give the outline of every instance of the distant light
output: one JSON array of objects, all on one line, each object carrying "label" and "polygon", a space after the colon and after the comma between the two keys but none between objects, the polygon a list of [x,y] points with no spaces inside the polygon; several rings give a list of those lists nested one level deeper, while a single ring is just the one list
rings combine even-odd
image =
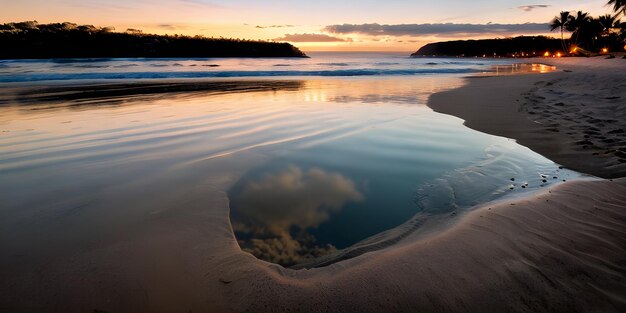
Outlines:
[{"label": "distant light", "polygon": [[559,59],[562,55],[559,51],[556,55]]},{"label": "distant light", "polygon": [[544,55],[544,57],[549,57],[550,56],[550,52],[545,52]]},{"label": "distant light", "polygon": [[574,46],[573,48],[572,46],[571,52],[573,53],[577,52],[578,48],[579,47]]},{"label": "distant light", "polygon": [[609,49],[608,51],[608,48],[603,48],[602,51],[604,53],[608,53]]}]

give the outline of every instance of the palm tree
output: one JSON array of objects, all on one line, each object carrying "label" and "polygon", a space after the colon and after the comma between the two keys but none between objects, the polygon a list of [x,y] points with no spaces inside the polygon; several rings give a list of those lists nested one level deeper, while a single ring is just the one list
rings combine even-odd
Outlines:
[{"label": "palm tree", "polygon": [[605,36],[609,34],[613,29],[618,28],[620,27],[621,21],[614,16],[610,14],[605,14],[607,15],[600,16],[597,20],[597,21],[600,25],[602,28],[602,32]]},{"label": "palm tree", "polygon": [[566,49],[566,47],[564,39],[564,31],[568,26],[572,18],[572,17],[568,11],[562,11],[561,13],[560,11],[560,16],[556,16],[550,23],[551,31],[553,31],[560,28],[562,43],[563,50],[566,54],[568,53],[568,49]]},{"label": "palm tree", "polygon": [[620,30],[618,37],[622,45],[623,44],[624,46],[625,51],[626,49],[626,22],[622,22],[619,26]]},{"label": "palm tree", "polygon": [[590,28],[590,24],[592,23],[592,19],[587,12],[578,11],[576,15],[571,17],[569,21],[566,26],[566,30],[573,32],[572,36],[574,43],[578,44],[580,35]]},{"label": "palm tree", "polygon": [[618,19],[610,13],[593,20],[597,21],[596,22],[596,26],[591,30],[596,32],[595,36],[601,41],[602,47],[597,48],[604,48],[615,47],[621,42],[620,37],[620,28],[623,23]]},{"label": "palm tree", "polygon": [[625,14],[626,16],[626,0],[609,0],[608,3],[608,5],[613,5],[613,9],[618,15],[621,14]]}]

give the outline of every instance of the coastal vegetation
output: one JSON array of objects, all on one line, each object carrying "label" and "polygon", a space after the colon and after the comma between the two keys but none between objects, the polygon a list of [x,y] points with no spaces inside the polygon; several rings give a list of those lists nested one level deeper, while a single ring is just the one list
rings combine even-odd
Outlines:
[{"label": "coastal vegetation", "polygon": [[560,39],[538,36],[531,37],[525,36],[513,38],[476,40],[465,40],[431,43],[421,48],[411,56],[443,56],[488,57],[508,57],[559,56],[572,55],[587,56],[603,54],[626,50],[626,23],[620,19],[626,15],[626,0],[610,0],[607,5],[612,7],[613,13],[595,17],[586,12],[580,11],[575,12],[563,11],[553,18],[549,25],[550,30],[560,32]]},{"label": "coastal vegetation", "polygon": [[[574,13],[563,11],[551,21],[550,25],[551,31],[559,30],[561,34],[562,50],[564,54],[581,55],[591,55],[595,53],[608,53],[614,51],[621,51],[626,48],[626,22],[622,22],[619,16],[624,9],[616,6],[617,15],[607,14],[597,17],[592,17],[588,13],[581,11]],[[564,34],[567,32],[571,34],[569,39],[565,39]]]},{"label": "coastal vegetation", "polygon": [[[620,17],[626,15],[626,1],[622,0],[609,0],[607,5],[612,7],[613,14],[606,14],[595,18],[588,13],[582,11],[578,11],[574,13],[567,11],[563,11],[550,22],[550,28],[552,31],[559,30],[561,35],[562,51],[563,55],[580,55],[607,54],[611,52],[626,50],[626,22],[622,22]],[[570,33],[570,39],[565,39],[565,32]]]},{"label": "coastal vegetation", "polygon": [[123,32],[115,32],[113,28],[107,27],[97,27],[90,25],[82,25],[66,22],[62,23],[40,24],[35,21],[0,24],[0,59],[31,59],[54,58],[131,58],[135,57],[156,58],[183,57],[307,57],[304,53],[289,43],[222,38],[209,38],[201,36],[166,35],[145,34],[141,30],[129,29]]}]

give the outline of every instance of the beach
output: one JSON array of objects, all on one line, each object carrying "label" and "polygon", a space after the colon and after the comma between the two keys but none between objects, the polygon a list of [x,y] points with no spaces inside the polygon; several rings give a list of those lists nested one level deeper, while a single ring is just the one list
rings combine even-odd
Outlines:
[{"label": "beach", "polygon": [[[414,242],[409,238],[396,246],[319,269],[294,271],[260,261],[239,250],[225,216],[228,212],[227,199],[203,203],[219,209],[220,214],[208,215],[200,208],[185,210],[194,217],[179,221],[189,230],[172,232],[170,226],[161,225],[153,232],[164,235],[138,238],[93,252],[50,261],[43,269],[47,275],[33,273],[19,283],[3,287],[3,297],[23,306],[21,311],[75,311],[125,312],[140,311],[165,312],[181,310],[188,311],[265,312],[382,311],[431,311],[590,312],[619,312],[624,310],[624,256],[626,252],[624,236],[626,181],[613,181],[568,183],[530,198],[504,202],[477,209],[449,230],[431,238]],[[164,246],[170,247],[169,253],[185,261],[183,270],[169,258],[157,257],[149,263],[132,257],[140,252],[159,256],[158,249]]]},{"label": "beach", "polygon": [[60,0],[22,0],[3,3],[0,23],[0,313],[180,313],[389,312],[626,313],[626,0],[529,2],[525,1],[392,1]]},{"label": "beach", "polygon": [[[113,116],[118,124],[112,129],[88,129],[89,138],[80,137],[78,151],[88,150],[96,135],[107,134],[102,140],[108,144],[118,136],[143,139],[130,142],[144,150],[154,149],[159,153],[147,155],[128,152],[126,143],[99,148],[109,153],[129,154],[133,167],[99,155],[94,164],[106,169],[107,184],[104,188],[87,176],[69,177],[49,192],[67,196],[63,201],[42,200],[50,210],[16,211],[10,234],[4,227],[2,246],[10,252],[1,258],[0,311],[17,312],[367,312],[623,312],[626,308],[626,183],[623,160],[624,134],[624,60],[574,59],[530,59],[558,66],[555,73],[468,77],[460,88],[431,87],[421,94],[391,79],[385,82],[392,94],[372,99],[372,91],[384,80],[359,82],[342,80],[331,88],[314,88],[327,82],[277,82],[253,88],[265,94],[245,93],[250,103],[271,103],[270,109],[228,100],[235,96],[208,88],[221,96],[208,107],[194,97],[193,107],[176,111],[184,122],[168,128],[150,124],[142,134],[130,125],[138,111],[151,111],[151,117],[167,118],[172,98],[144,97],[128,106],[129,100],[116,92],[94,88],[62,93],[65,98],[85,91],[118,98],[114,104],[83,102],[65,109],[75,121],[93,109],[100,116]],[[529,192],[499,198],[465,210],[447,211],[432,222],[438,227],[410,229],[412,220],[384,234],[393,240],[361,254],[324,266],[298,270],[263,261],[242,250],[235,234],[229,190],[250,169],[268,164],[271,154],[257,148],[311,137],[304,145],[331,140],[309,130],[310,119],[330,130],[328,138],[346,137],[371,129],[357,123],[366,116],[394,137],[405,124],[387,124],[415,112],[414,95],[429,96],[428,105],[436,111],[461,118],[469,128],[511,139],[466,137],[477,145],[516,141],[562,165],[558,175],[568,168],[591,175],[573,180],[545,177],[556,182]],[[336,108],[303,106],[294,112],[285,111],[278,100],[282,88],[289,103],[296,103],[302,89],[307,99],[341,99],[340,113],[351,118],[329,119]],[[248,122],[252,130],[267,130],[256,124],[258,111],[277,125],[277,132],[286,127],[302,132],[250,143],[253,131],[236,128]],[[350,187],[340,200],[333,198],[323,204],[361,199],[354,186],[337,174],[288,170],[297,177],[321,177],[321,183],[333,182]],[[192,128],[191,147],[182,145],[186,128],[196,124],[211,130],[225,121],[234,131],[205,135],[205,128]],[[457,118],[444,117],[429,134],[440,132],[453,136]],[[62,188],[74,181],[86,186],[80,192],[96,190],[94,199],[70,198],[77,191]],[[221,136],[235,138],[240,146],[215,147],[200,139]],[[374,103],[366,114],[350,116],[355,104],[347,99]],[[58,91],[48,89],[48,94],[21,94],[27,101],[38,101]],[[160,144],[160,135],[175,132],[177,145]],[[6,165],[10,174],[35,165],[15,162]],[[519,179],[511,184],[507,171],[506,182],[496,181],[498,187],[524,183]],[[193,85],[176,85],[182,99]],[[31,118],[45,125],[45,108]],[[201,110],[220,116],[201,119],[194,113]],[[295,126],[271,117],[278,115],[298,122]],[[36,178],[45,183],[54,167]],[[378,104],[392,101],[401,104],[391,109]],[[170,162],[170,150],[185,156]],[[55,117],[53,128],[70,117]],[[130,94],[156,87],[137,86]],[[425,122],[434,116],[425,116],[408,122]],[[327,90],[351,90],[348,96]],[[92,163],[78,163],[78,170]],[[235,155],[234,162],[223,155]],[[13,112],[18,118],[23,110]]]},{"label": "beach", "polygon": [[619,58],[613,59],[597,58],[584,58],[540,59],[545,63],[557,66],[557,72],[538,75],[520,75],[501,77],[484,77],[468,79],[468,84],[461,88],[437,94],[431,97],[429,106],[436,111],[457,116],[465,120],[465,126],[484,132],[515,139],[520,143],[559,163],[575,170],[606,178],[624,177],[626,173],[626,131],[624,102],[626,98],[626,77],[623,72],[626,60]]}]

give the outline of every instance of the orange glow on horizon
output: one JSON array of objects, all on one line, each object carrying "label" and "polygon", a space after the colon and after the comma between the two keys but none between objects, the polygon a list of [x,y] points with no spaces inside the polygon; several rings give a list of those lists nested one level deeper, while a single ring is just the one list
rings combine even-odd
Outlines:
[{"label": "orange glow on horizon", "polygon": [[[313,42],[289,42],[305,51],[414,51],[429,43],[456,40],[489,39],[499,37],[533,36],[540,35],[553,37],[557,35],[548,28],[515,27],[505,30],[491,26],[475,32],[471,28],[466,29],[464,25],[476,25],[501,24],[522,25],[530,23],[543,23],[553,17],[555,8],[542,10],[538,8],[531,13],[520,12],[505,6],[495,6],[489,3],[471,4],[457,1],[454,6],[444,2],[399,1],[392,4],[379,1],[369,1],[364,5],[356,6],[344,1],[321,0],[317,2],[281,1],[279,5],[270,5],[261,1],[191,0],[160,0],[156,1],[134,0],[90,0],[86,1],[68,0],[8,0],[3,2],[0,18],[3,23],[36,20],[40,23],[51,23],[68,22],[99,27],[113,27],[121,33],[129,28],[143,30],[143,33],[234,38],[254,40],[273,40],[283,38],[287,35],[324,35],[329,37],[327,41]],[[349,31],[334,32],[327,30],[327,26],[345,25],[365,26],[374,23],[392,26],[401,26],[399,32]],[[450,26],[451,32],[437,32],[437,27],[426,33],[414,29],[409,25],[449,24],[455,24]],[[606,12],[605,3],[594,3],[585,6],[585,10],[595,17]],[[418,17],[414,13],[418,9],[422,10]],[[471,6],[473,14],[466,14]]]},{"label": "orange glow on horizon", "polygon": [[[391,52],[414,52],[425,45],[430,43],[457,40],[475,40],[495,38],[499,34],[479,34],[461,37],[440,35],[414,36],[409,35],[397,36],[392,35],[342,34],[327,33],[321,30],[319,25],[294,25],[277,27],[273,26],[268,27],[261,23],[247,23],[217,22],[207,23],[194,19],[177,23],[161,23],[151,20],[133,22],[129,20],[104,19],[97,22],[85,17],[71,17],[66,19],[73,23],[81,25],[91,24],[97,27],[111,27],[116,32],[123,32],[127,29],[140,29],[144,34],[201,36],[217,38],[223,37],[228,38],[269,41],[287,42],[291,44],[305,52],[332,51],[361,52],[374,52],[378,51]],[[280,40],[287,34],[307,34],[326,35],[330,37],[336,37],[338,41],[320,42],[309,42]],[[56,23],[58,19],[46,18],[37,19],[39,24]],[[513,37],[527,35],[538,35],[551,36],[550,32],[545,33],[529,34],[522,33],[509,35]]]}]

